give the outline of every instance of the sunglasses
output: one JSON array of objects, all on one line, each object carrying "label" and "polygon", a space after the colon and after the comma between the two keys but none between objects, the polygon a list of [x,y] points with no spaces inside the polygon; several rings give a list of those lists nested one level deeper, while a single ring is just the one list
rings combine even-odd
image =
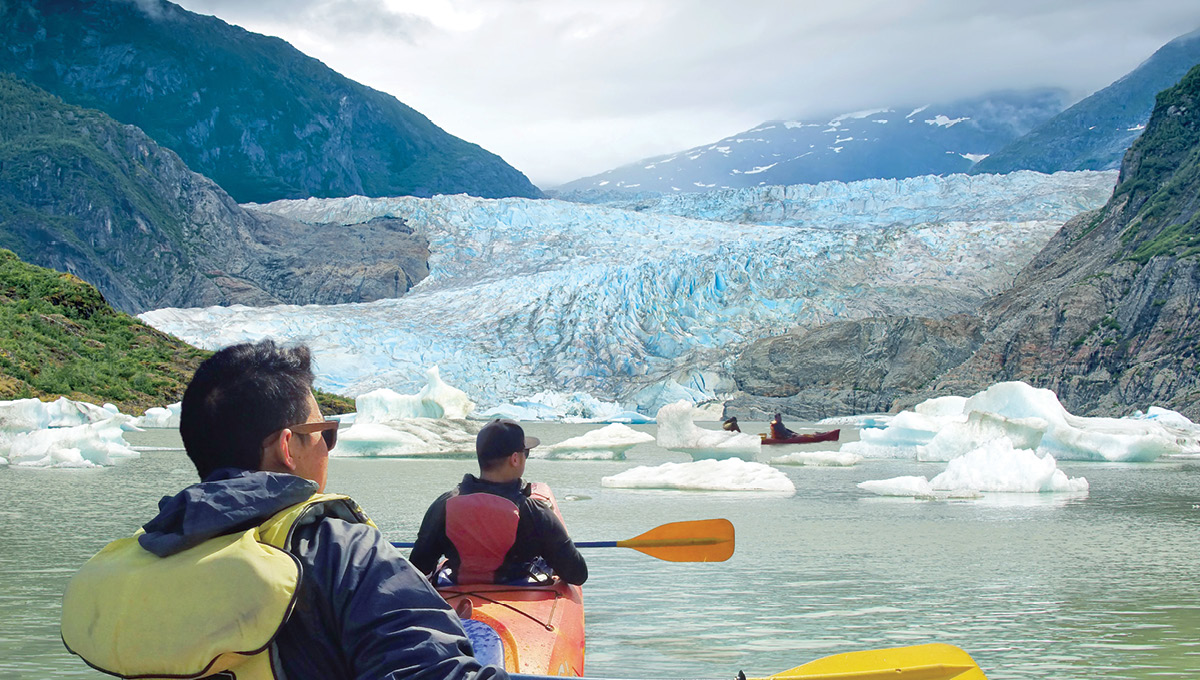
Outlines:
[{"label": "sunglasses", "polygon": [[[337,433],[341,422],[334,420],[329,420],[320,422],[304,423],[294,425],[290,425],[284,428],[294,433],[307,434],[320,433],[325,442],[327,450],[333,450],[337,441]],[[269,441],[278,435],[283,430],[279,430],[268,437],[266,441]]]}]

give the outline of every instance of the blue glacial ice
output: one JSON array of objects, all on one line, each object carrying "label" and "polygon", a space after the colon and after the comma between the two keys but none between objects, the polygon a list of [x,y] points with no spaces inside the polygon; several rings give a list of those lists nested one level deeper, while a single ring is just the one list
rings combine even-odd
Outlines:
[{"label": "blue glacial ice", "polygon": [[527,199],[490,200],[459,196],[296,200],[249,207],[328,227],[330,239],[355,237],[347,226],[381,216],[399,217],[430,242],[430,275],[402,298],[365,304],[156,310],[140,316],[151,325],[208,349],[265,337],[310,343],[316,358],[319,387],[352,396],[383,387],[406,393],[418,389],[429,366],[438,366],[446,380],[464,389],[482,412],[541,393],[584,394],[646,415],[680,399],[703,403],[732,393],[731,361],[751,341],[834,319],[891,314],[941,315],[971,311],[983,299],[1003,289],[1068,217],[1106,202],[1116,173],[1060,173],[1050,176],[1027,172],[1001,176],[952,176],[782,187],[664,197],[655,203],[624,208]]}]

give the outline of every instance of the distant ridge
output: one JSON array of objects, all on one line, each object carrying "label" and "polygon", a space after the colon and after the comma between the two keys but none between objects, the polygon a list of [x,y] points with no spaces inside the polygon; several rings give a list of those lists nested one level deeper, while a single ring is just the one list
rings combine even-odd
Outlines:
[{"label": "distant ridge", "polygon": [[422,115],[391,96],[349,80],[280,39],[252,33],[212,17],[195,14],[163,0],[19,0],[0,3],[0,70],[11,71],[76,105],[99,109],[121,122],[136,125],[162,145],[178,153],[190,168],[216,181],[239,202],[265,202],[284,198],[455,194],[462,193],[483,197],[540,197],[540,192],[525,176],[488,151],[444,132]]},{"label": "distant ridge", "polygon": [[944,175],[968,171],[979,159],[997,150],[1064,109],[1067,92],[1048,88],[991,93],[973,98],[932,105],[892,106],[800,121],[771,121],[716,142],[675,153],[651,158],[559,186],[549,194],[571,200],[589,200],[582,192],[680,193],[779,185],[814,184],[826,181],[850,182],[866,179],[900,179],[931,174]]},{"label": "distant ridge", "polygon": [[1194,66],[1200,63],[1200,29],[1168,42],[1138,67],[1115,82],[1072,106],[980,162],[969,171],[973,174],[988,173],[1005,173],[1025,169],[1048,173],[1060,171],[1117,169],[1124,153],[1143,131],[1154,107],[1156,93],[1174,85]]}]

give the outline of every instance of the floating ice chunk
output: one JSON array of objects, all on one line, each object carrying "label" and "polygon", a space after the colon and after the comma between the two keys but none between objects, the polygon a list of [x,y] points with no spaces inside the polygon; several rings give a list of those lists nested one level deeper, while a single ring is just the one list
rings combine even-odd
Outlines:
[{"label": "floating ice chunk", "polygon": [[139,427],[156,429],[161,428],[178,428],[180,423],[181,401],[164,407],[154,407],[147,409],[144,415],[135,419],[134,423]]},{"label": "floating ice chunk", "polygon": [[1068,492],[1076,493],[1087,491],[1089,487],[1086,478],[1070,478],[1057,467],[1057,462],[1051,454],[1040,455],[1029,449],[1014,449],[1008,439],[996,439],[948,462],[947,470],[927,481],[925,477],[901,477],[885,480],[873,480],[860,483],[859,488],[883,495],[894,495],[962,497],[987,492],[1020,493]]},{"label": "floating ice chunk", "polygon": [[532,450],[530,456],[536,458],[591,460],[606,459],[624,459],[627,451],[638,444],[655,441],[655,437],[647,433],[635,430],[623,424],[614,423],[552,445],[539,446]]},{"label": "floating ice chunk", "polygon": [[1192,455],[1200,453],[1200,425],[1193,423],[1190,419],[1175,411],[1155,406],[1151,406],[1145,413],[1139,411],[1130,418],[1142,420],[1147,420],[1159,423],[1167,432],[1175,437],[1176,442],[1182,449],[1182,454]]},{"label": "floating ice chunk", "polygon": [[667,463],[657,466],[639,466],[614,475],[601,478],[602,486],[615,488],[674,489],[712,491],[761,491],[794,493],[795,487],[786,474],[767,465],[735,459],[722,460],[703,460],[686,463]]},{"label": "floating ice chunk", "polygon": [[816,423],[819,425],[833,425],[847,427],[854,427],[860,429],[883,429],[893,420],[894,416],[890,414],[858,414],[860,415],[842,416],[837,416],[822,419]]},{"label": "floating ice chunk", "polygon": [[1000,415],[979,411],[973,411],[968,414],[966,423],[950,422],[938,432],[928,444],[917,446],[917,459],[923,461],[949,461],[993,440],[1004,439],[1015,448],[1032,450],[1037,448],[1049,425],[1046,421],[1039,418],[1006,418]]},{"label": "floating ice chunk", "polygon": [[449,386],[441,380],[438,367],[434,366],[426,371],[427,384],[415,395],[402,395],[390,389],[382,388],[360,395],[356,399],[357,423],[389,423],[414,418],[432,418],[465,419],[476,407],[464,391]]},{"label": "floating ice chunk", "polygon": [[113,464],[119,459],[139,456],[138,452],[129,447],[122,437],[124,420],[110,415],[110,419],[98,422],[65,427],[38,429],[27,432],[7,432],[0,435],[0,452],[4,452],[11,467],[41,468],[54,467],[99,467]]},{"label": "floating ice chunk", "polygon": [[90,403],[74,401],[61,397],[53,402],[43,402],[37,399],[23,399],[11,401],[0,401],[0,430],[19,432],[55,427],[68,427],[105,421],[120,415],[119,422],[130,422],[132,418]]},{"label": "floating ice chunk", "polygon": [[[904,411],[894,416],[883,429],[874,428],[861,430],[859,434],[860,440],[856,442],[849,442],[841,446],[840,451],[861,455],[868,458],[907,458],[914,457],[918,446],[928,444],[948,422],[945,417],[927,415],[911,411]],[[966,420],[962,416],[958,416],[958,420]]]},{"label": "floating ice chunk", "polygon": [[1121,462],[1152,461],[1164,454],[1179,453],[1182,449],[1162,425],[1156,422],[1127,419],[1075,416],[1066,411],[1052,390],[1035,388],[1022,382],[1006,382],[996,384],[968,399],[963,412],[984,411],[1010,418],[1040,418],[1048,422],[1048,427],[1038,447],[1038,451],[1050,453],[1060,460],[1088,460]]},{"label": "floating ice chunk", "polygon": [[761,439],[757,436],[745,433],[703,429],[695,425],[693,420],[700,415],[697,409],[688,401],[680,401],[662,407],[657,414],[657,443],[662,448],[685,451],[697,457],[716,458],[734,457],[754,459],[761,448]]},{"label": "floating ice chunk", "polygon": [[825,466],[848,467],[860,463],[863,459],[862,455],[844,451],[801,451],[777,457],[770,459],[771,464],[803,465],[810,466]]},{"label": "floating ice chunk", "polygon": [[940,417],[959,416],[966,412],[965,406],[968,398],[957,396],[944,396],[926,400],[915,406],[913,411],[921,415],[933,418]]},{"label": "floating ice chunk", "polygon": [[482,425],[469,421],[438,418],[406,418],[388,423],[357,422],[348,428],[339,430],[338,443],[330,455],[334,457],[368,457],[449,456],[475,455],[475,438]]},{"label": "floating ice chunk", "polygon": [[870,480],[858,483],[858,488],[880,495],[889,496],[933,497],[937,496],[930,485],[928,479],[923,476],[902,476],[883,480]]}]

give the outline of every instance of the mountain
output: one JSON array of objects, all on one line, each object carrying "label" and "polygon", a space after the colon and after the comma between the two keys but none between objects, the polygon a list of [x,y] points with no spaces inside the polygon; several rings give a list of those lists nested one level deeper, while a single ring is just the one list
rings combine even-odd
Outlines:
[{"label": "mountain", "polygon": [[1026,169],[1049,173],[1064,170],[1115,169],[1119,167],[1124,153],[1144,129],[1153,109],[1157,93],[1176,84],[1192,67],[1200,63],[1200,29],[1167,43],[1137,68],[1112,84],[1077,103],[975,165],[970,173],[1003,173]]},{"label": "mountain", "polygon": [[378,216],[398,217],[433,245],[428,278],[404,297],[364,304],[309,307],[161,309],[140,316],[156,327],[207,348],[251,338],[266,326],[282,338],[312,342],[322,370],[320,387],[353,396],[383,386],[411,394],[424,386],[426,369],[436,364],[446,382],[467,392],[481,408],[528,400],[549,404],[587,401],[572,397],[578,391],[649,414],[678,399],[708,400],[735,390],[730,366],[740,350],[756,340],[841,319],[905,313],[929,316],[969,312],[1003,289],[1069,216],[1104,205],[1118,174],[1111,172],[935,177],[757,188],[665,196],[661,202],[624,209],[552,200],[478,199],[465,196],[321,199],[274,202],[255,209],[334,230]]},{"label": "mountain", "polygon": [[428,243],[398,220],[385,217],[343,233],[245,210],[212,181],[189,170],[176,154],[156,144],[137,128],[117,122],[100,112],[72,106],[10,75],[0,74],[0,246],[35,264],[71,273],[96,286],[115,307],[133,313],[160,307],[247,304],[360,302],[401,295],[427,274]]},{"label": "mountain", "polygon": [[493,154],[444,132],[424,116],[386,94],[347,79],[279,39],[252,33],[212,17],[195,14],[163,0],[11,0],[0,4],[0,70],[11,71],[71,103],[101,110],[121,122],[138,126],[161,145],[178,153],[190,168],[214,180],[241,203],[305,197],[467,194],[489,197],[541,195],[526,177]]},{"label": "mountain", "polygon": [[[902,329],[924,321],[907,317],[837,321],[843,327],[802,332],[784,342],[777,338],[763,340],[744,351],[735,380],[749,391],[732,410],[785,410],[803,416],[821,391],[845,405],[871,397],[852,395],[857,385],[898,384],[892,410],[943,394],[969,395],[999,381],[1018,380],[1054,390],[1070,412],[1086,415],[1118,415],[1156,405],[1176,410],[1193,419],[1200,419],[1200,199],[1200,68],[1192,68],[1177,85],[1160,93],[1143,134],[1126,153],[1117,186],[1107,204],[1069,220],[1014,280],[1013,286],[985,302],[976,316],[981,332],[970,323],[944,324],[939,342],[968,357],[952,369],[926,362],[922,379],[903,380],[917,372],[902,355],[914,344],[891,341],[874,345],[874,355],[861,362],[859,345],[820,343],[820,351],[837,355],[821,361],[830,368],[798,376],[790,367],[815,363],[810,357],[819,335],[854,338],[879,328]],[[877,375],[897,372],[894,381]],[[884,346],[898,350],[885,357]],[[788,378],[772,382],[772,374]]]},{"label": "mountain", "polygon": [[936,105],[883,108],[806,121],[772,121],[719,141],[677,153],[651,158],[559,186],[552,194],[569,200],[588,199],[575,194],[589,191],[612,192],[692,192],[771,185],[813,184],[825,181],[847,182],[872,178],[902,178],[933,174],[942,175],[967,171],[978,160],[1017,138],[1064,109],[1066,92],[1055,88],[992,93],[984,96]]}]

